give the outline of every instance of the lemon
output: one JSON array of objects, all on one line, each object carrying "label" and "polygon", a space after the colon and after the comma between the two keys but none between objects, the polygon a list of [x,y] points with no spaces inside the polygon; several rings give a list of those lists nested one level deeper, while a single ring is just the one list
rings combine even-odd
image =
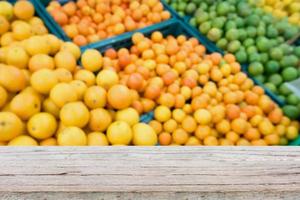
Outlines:
[{"label": "lemon", "polygon": [[133,126],[133,144],[139,146],[151,146],[156,145],[158,140],[157,135],[152,127],[147,124],[143,123],[139,123]]}]

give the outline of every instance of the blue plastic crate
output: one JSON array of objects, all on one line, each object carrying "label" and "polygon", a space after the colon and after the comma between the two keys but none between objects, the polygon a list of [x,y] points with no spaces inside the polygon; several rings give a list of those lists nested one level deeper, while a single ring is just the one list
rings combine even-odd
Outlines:
[{"label": "blue plastic crate", "polygon": [[[41,2],[38,0],[29,0],[33,5],[35,9],[35,16],[38,16],[44,23],[49,32],[54,35],[58,37],[59,35],[57,31],[53,26],[47,19],[44,15],[43,13],[46,12],[41,9]],[[19,0],[9,0],[7,1],[13,4],[17,2]]]},{"label": "blue plastic crate", "polygon": [[[42,1],[44,2],[39,4],[40,9],[44,9],[42,10],[46,12],[43,12],[44,17],[50,22],[50,23],[56,31],[58,33],[58,37],[65,41],[71,41],[71,40],[65,33],[62,28],[53,18],[46,10],[45,7],[49,4],[51,0],[44,0]],[[107,42],[106,41],[114,38],[117,39],[120,37],[120,38],[124,38],[121,36],[125,35],[125,36],[129,35],[131,36],[136,30],[135,31],[127,32],[120,35],[109,38],[93,43],[81,47],[81,49],[84,49],[89,48],[90,45],[94,45],[95,44],[99,45],[102,43],[107,44]],[[164,7],[164,9],[169,11],[170,12],[172,17],[170,18],[173,18],[173,12],[171,12],[170,7],[166,5],[168,4],[163,3]],[[59,3],[63,5],[70,1],[77,1],[75,0],[57,0]],[[149,26],[149,27],[157,25],[158,24],[156,24]],[[137,31],[141,30],[142,29],[137,29]],[[157,23],[160,24],[165,22],[160,22],[162,23]]]}]

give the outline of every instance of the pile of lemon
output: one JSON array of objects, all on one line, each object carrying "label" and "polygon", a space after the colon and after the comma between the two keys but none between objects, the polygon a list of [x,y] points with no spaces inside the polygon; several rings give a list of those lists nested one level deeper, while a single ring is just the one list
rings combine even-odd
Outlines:
[{"label": "pile of lemon", "polygon": [[293,24],[298,25],[300,26],[300,1],[298,0],[248,0],[251,2],[261,7],[266,11],[272,13],[275,17],[280,18],[282,18],[287,17],[289,22]]}]

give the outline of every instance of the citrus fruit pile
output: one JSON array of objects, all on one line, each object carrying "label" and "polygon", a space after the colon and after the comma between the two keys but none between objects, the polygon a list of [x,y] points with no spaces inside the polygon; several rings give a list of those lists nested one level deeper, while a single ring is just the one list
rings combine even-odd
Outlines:
[{"label": "citrus fruit pile", "polygon": [[183,15],[186,14],[192,16],[189,22],[192,26],[196,27],[201,33],[206,35],[208,39],[216,43],[217,46],[227,52],[234,54],[239,62],[243,64],[249,64],[248,71],[250,75],[262,83],[282,101],[286,104],[283,108],[285,114],[294,119],[300,118],[300,99],[287,88],[285,83],[299,78],[300,74],[299,66],[300,54],[300,46],[289,45],[286,41],[291,39],[300,32],[300,28],[291,24],[285,19],[278,20],[270,14],[265,12],[260,8],[254,7],[245,0],[241,1],[235,0],[229,1],[192,1],[188,3],[180,0],[171,0],[170,4]]},{"label": "citrus fruit pile", "polygon": [[281,18],[288,17],[288,21],[293,24],[296,24],[300,26],[300,2],[297,0],[282,0],[284,1],[278,0],[258,0],[260,1],[253,0],[249,1],[255,5],[262,7],[266,12],[268,12],[272,13],[272,15],[278,18]]},{"label": "citrus fruit pile", "polygon": [[70,1],[63,5],[60,4],[56,1],[52,1],[47,8],[48,11],[54,19],[63,29],[68,37],[75,43],[80,46],[101,40],[127,32],[142,28],[166,20],[170,18],[170,13],[164,10],[163,4],[158,0],[136,0],[132,1],[122,0],[116,0],[112,1],[104,0],[96,1],[98,0],[77,0],[76,2]]},{"label": "citrus fruit pile", "polygon": [[1,1],[0,4],[0,46],[2,47],[7,46],[15,42],[21,41],[35,35],[43,35],[49,33],[43,22],[40,18],[34,16],[35,10],[33,6],[30,2],[26,1],[18,1],[15,5],[11,5],[11,4],[5,1]]}]

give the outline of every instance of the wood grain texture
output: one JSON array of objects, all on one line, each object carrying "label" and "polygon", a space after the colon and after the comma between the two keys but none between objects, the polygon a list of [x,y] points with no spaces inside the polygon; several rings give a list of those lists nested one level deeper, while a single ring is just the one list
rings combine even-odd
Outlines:
[{"label": "wood grain texture", "polygon": [[224,195],[238,193],[258,195],[267,194],[275,195],[270,199],[278,199],[282,194],[289,195],[291,200],[294,194],[300,194],[300,148],[296,147],[188,147],[54,147],[16,148],[0,147],[0,199],[13,199],[22,192],[39,194],[45,192],[51,192],[53,199],[62,199],[54,195],[71,194],[81,192],[88,192],[111,195],[109,199],[118,199],[118,193],[138,193],[177,194],[187,194],[194,195],[205,194]]}]

